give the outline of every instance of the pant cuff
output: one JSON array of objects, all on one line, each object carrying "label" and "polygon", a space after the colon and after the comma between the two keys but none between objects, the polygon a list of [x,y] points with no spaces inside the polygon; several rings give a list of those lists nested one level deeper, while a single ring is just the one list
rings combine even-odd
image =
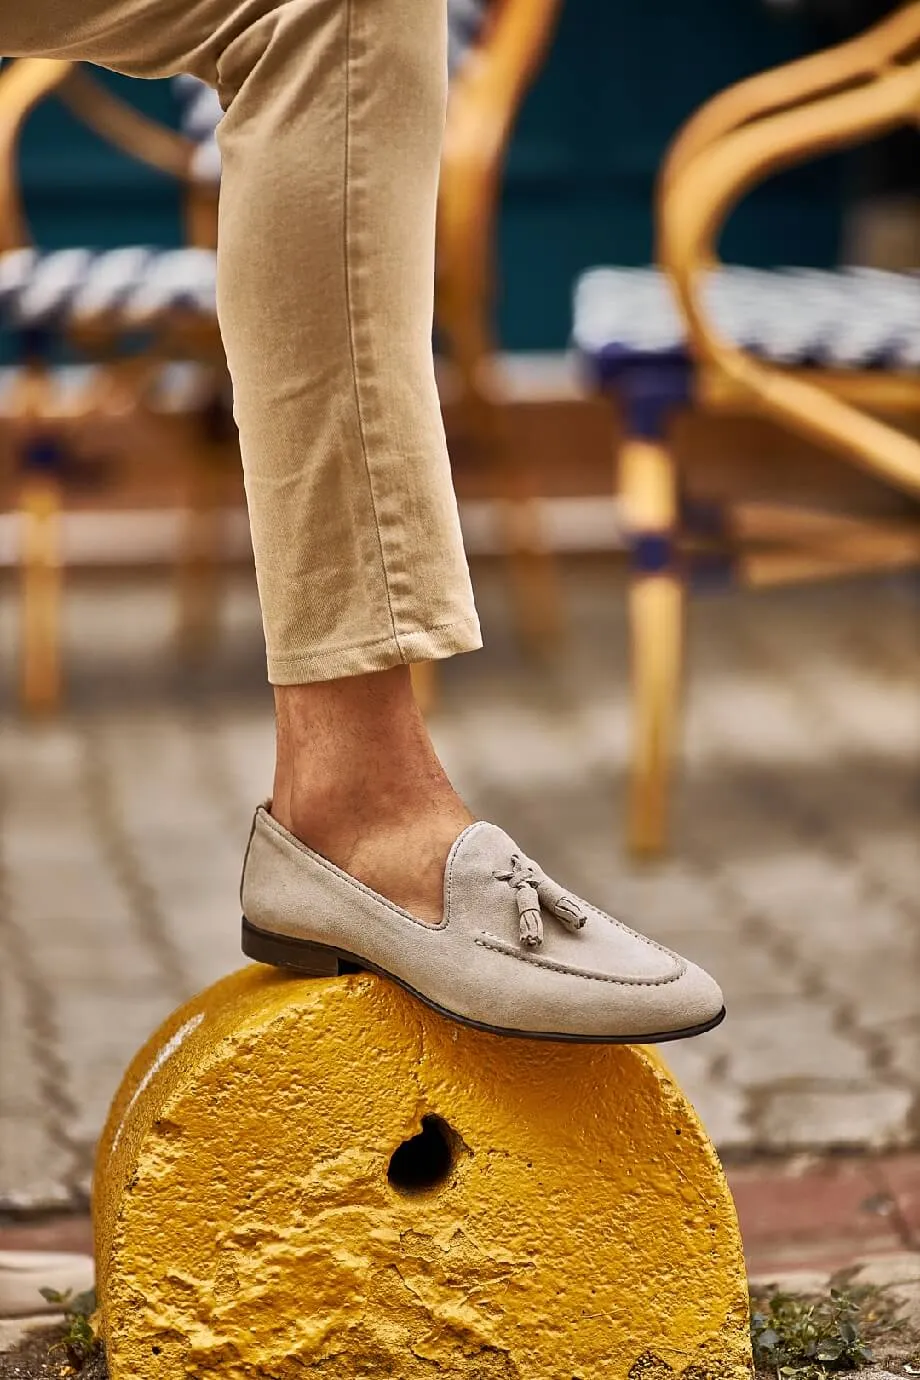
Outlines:
[{"label": "pant cuff", "polygon": [[379,641],[357,645],[313,648],[303,653],[268,654],[268,678],[272,685],[292,685],[319,682],[385,670],[404,664],[443,659],[480,648],[482,641],[479,619],[475,616],[442,626],[398,635]]}]

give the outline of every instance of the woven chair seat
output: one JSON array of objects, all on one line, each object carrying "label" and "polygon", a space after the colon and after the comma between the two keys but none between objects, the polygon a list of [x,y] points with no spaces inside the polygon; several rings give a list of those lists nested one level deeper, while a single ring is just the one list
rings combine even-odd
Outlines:
[{"label": "woven chair seat", "polygon": [[200,185],[216,187],[220,182],[221,161],[216,139],[216,128],[223,114],[217,91],[194,76],[181,75],[173,79],[172,87],[178,105],[180,130],[196,146],[191,165],[192,178]]},{"label": "woven chair seat", "polygon": [[[713,319],[726,338],[774,364],[803,369],[920,371],[920,274],[900,274],[867,269],[852,269],[833,272],[791,268],[769,270],[723,267],[712,273],[704,291]],[[665,275],[654,269],[604,268],[591,269],[580,278],[575,288],[573,337],[576,348],[600,383],[614,384],[631,365],[690,361],[682,322]]]},{"label": "woven chair seat", "polygon": [[[99,363],[71,363],[50,365],[43,373],[42,416],[63,418],[80,414],[97,402],[99,389],[106,381],[106,367]],[[146,380],[142,401],[153,411],[166,414],[192,413],[199,407],[214,374],[204,366],[190,361],[175,361],[158,365]],[[21,403],[30,374],[27,365],[0,365],[0,418],[7,420],[21,415]]]},{"label": "woven chair seat", "polygon": [[75,248],[45,252],[29,248],[0,254],[0,329],[10,332],[35,329],[63,331],[99,320],[128,330],[143,327],[172,312],[209,318],[215,317],[215,257],[212,251],[194,248],[161,250],[140,245],[105,251]]}]

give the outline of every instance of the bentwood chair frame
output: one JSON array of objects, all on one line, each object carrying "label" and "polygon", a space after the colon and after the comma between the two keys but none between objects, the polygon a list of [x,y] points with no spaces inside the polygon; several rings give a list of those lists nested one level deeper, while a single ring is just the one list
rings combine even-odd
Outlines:
[{"label": "bentwood chair frame", "polygon": [[488,465],[499,503],[500,522],[522,635],[532,651],[545,656],[557,644],[563,622],[557,574],[542,531],[532,473],[509,428],[500,374],[495,365],[497,350],[494,325],[496,225],[501,181],[510,134],[523,98],[542,66],[553,38],[563,0],[496,0],[490,9],[482,37],[451,82],[441,173],[437,230],[436,321],[460,392],[460,425]]},{"label": "bentwood chair frame", "polygon": [[[101,366],[88,372],[86,385],[69,396],[62,413],[54,373],[40,353],[22,360],[11,395],[5,399],[8,418],[25,454],[57,426],[68,430],[103,412],[145,407],[148,386],[169,358],[198,357],[218,379],[224,366],[216,326],[180,312],[166,312],[147,325],[150,341],[140,356],[119,359],[118,341],[125,324],[102,311],[66,324],[60,332]],[[31,247],[20,191],[17,154],[20,135],[31,110],[53,95],[94,131],[133,157],[190,186],[194,143],[148,118],[106,90],[76,63],[30,58],[17,61],[0,76],[0,253]],[[61,480],[53,465],[46,468],[27,467],[19,491],[20,647],[20,699],[26,710],[44,712],[56,707],[61,694],[59,635],[61,585],[60,516],[63,503]],[[188,487],[187,521],[179,563],[180,643],[183,651],[201,650],[214,627],[213,559],[215,475],[229,448],[225,435],[212,436],[210,396],[193,399],[180,416],[156,419],[170,428],[170,444],[185,456]]]},{"label": "bentwood chair frame", "polygon": [[[920,118],[920,3],[914,2],[858,40],[746,81],[715,98],[688,123],[663,166],[658,206],[659,262],[673,284],[694,362],[693,407],[712,413],[748,412],[766,416],[831,449],[912,498],[920,498],[920,442],[869,413],[920,416],[920,373],[876,370],[788,370],[767,364],[719,334],[705,295],[706,277],[718,263],[714,243],[734,203],[753,185],[779,168],[874,137]],[[634,727],[628,842],[638,854],[656,854],[666,846],[670,769],[676,739],[683,666],[685,584],[674,557],[634,576],[630,593]],[[920,562],[920,526],[910,520],[885,522],[740,504],[731,516],[735,543],[769,543],[739,560],[741,579],[754,586],[901,567]],[[620,451],[620,484],[628,523],[633,532],[671,551],[679,524],[679,488],[675,459],[669,447],[656,439],[628,438]]]}]

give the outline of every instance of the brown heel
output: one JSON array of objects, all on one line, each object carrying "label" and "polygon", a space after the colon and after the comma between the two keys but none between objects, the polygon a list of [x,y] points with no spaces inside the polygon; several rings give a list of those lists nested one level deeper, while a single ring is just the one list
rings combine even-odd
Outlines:
[{"label": "brown heel", "polygon": [[269,933],[250,924],[244,915],[242,919],[242,935],[241,944],[243,953],[258,962],[295,971],[305,976],[320,977],[331,977],[346,973],[360,971],[360,965],[334,950],[289,936]]}]

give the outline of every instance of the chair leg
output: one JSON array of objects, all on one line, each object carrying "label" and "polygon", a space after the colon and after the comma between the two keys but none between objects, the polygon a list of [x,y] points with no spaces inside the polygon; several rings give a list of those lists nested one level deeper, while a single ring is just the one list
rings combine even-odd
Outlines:
[{"label": "chair leg", "polygon": [[439,684],[438,663],[433,661],[413,663],[410,667],[411,682],[416,701],[423,716],[427,718],[436,708],[439,697]]},{"label": "chair leg", "polygon": [[61,570],[59,531],[61,501],[59,487],[54,481],[36,480],[24,485],[19,506],[20,545],[20,702],[26,713],[49,713],[59,705],[61,694],[60,630]]},{"label": "chair leg", "polygon": [[217,567],[218,521],[214,491],[214,476],[208,469],[205,462],[201,462],[197,472],[191,475],[177,570],[177,593],[178,607],[177,640],[180,658],[184,661],[199,661],[212,650],[216,640],[219,617],[219,584]]},{"label": "chair leg", "polygon": [[621,490],[631,534],[632,568],[629,601],[633,718],[628,815],[628,847],[635,855],[654,856],[663,852],[667,843],[669,788],[681,698],[685,599],[683,582],[675,559],[674,536],[677,514],[677,491],[674,459],[665,445],[648,440],[629,439],[621,451]]},{"label": "chair leg", "polygon": [[483,437],[496,481],[501,541],[508,569],[509,581],[522,643],[529,652],[539,659],[547,659],[557,647],[563,635],[565,622],[558,563],[546,541],[533,476],[518,448],[500,404],[479,399],[476,403],[481,410],[477,423]]},{"label": "chair leg", "polygon": [[221,502],[224,475],[228,462],[228,453],[235,435],[222,410],[220,399],[216,398],[208,403],[193,420],[193,433],[187,459],[187,505],[177,569],[178,618],[177,639],[180,658],[185,661],[199,662],[212,651],[219,635],[221,595]]},{"label": "chair leg", "polygon": [[558,645],[563,634],[564,621],[557,563],[545,542],[541,528],[542,524],[535,497],[506,497],[501,501],[500,514],[503,545],[508,563],[509,579],[522,641],[527,650],[539,659],[546,659]]}]

